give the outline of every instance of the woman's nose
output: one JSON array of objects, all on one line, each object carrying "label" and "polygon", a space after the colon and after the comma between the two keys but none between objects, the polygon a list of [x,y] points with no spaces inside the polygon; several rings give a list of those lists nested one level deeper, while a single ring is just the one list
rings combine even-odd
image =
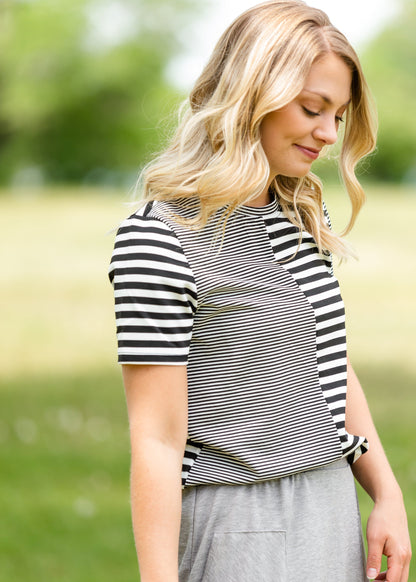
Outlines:
[{"label": "woman's nose", "polygon": [[331,119],[321,116],[319,119],[319,123],[315,129],[314,134],[314,138],[319,140],[323,142],[327,145],[331,145],[336,143],[338,135],[338,128],[339,122],[335,119],[331,118]]}]

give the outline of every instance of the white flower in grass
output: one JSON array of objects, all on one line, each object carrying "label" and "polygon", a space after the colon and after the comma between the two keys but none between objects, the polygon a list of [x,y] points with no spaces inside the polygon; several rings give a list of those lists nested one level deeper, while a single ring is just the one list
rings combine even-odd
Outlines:
[{"label": "white flower in grass", "polygon": [[58,409],[57,416],[57,420],[59,425],[61,429],[68,433],[73,434],[80,431],[82,427],[83,422],[83,418],[81,412],[77,409],[73,407],[63,407]]},{"label": "white flower in grass", "polygon": [[14,428],[18,438],[23,442],[27,444],[32,444],[37,440],[38,434],[38,428],[36,424],[32,419],[26,418],[18,418],[14,424]]},{"label": "white flower in grass", "polygon": [[73,508],[75,512],[81,517],[86,518],[92,518],[96,513],[96,506],[94,502],[88,498],[78,497],[73,504]]}]

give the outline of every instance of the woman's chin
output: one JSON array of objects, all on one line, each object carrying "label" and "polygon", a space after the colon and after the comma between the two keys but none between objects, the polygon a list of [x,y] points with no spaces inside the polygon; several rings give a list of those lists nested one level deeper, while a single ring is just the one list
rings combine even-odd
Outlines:
[{"label": "woman's chin", "polygon": [[306,177],[309,173],[311,169],[310,165],[309,167],[304,169],[305,170],[294,170],[290,172],[277,174],[276,177],[280,175],[285,177],[292,178],[302,178]]}]

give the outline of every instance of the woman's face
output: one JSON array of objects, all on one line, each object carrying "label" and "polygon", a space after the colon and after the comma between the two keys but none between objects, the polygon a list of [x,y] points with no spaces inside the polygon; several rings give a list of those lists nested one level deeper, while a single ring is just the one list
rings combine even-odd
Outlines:
[{"label": "woman's face", "polygon": [[318,157],[321,150],[325,145],[330,145],[336,142],[338,129],[350,99],[352,76],[351,71],[341,58],[333,54],[329,53],[313,64],[302,91],[294,100],[281,109],[272,112],[266,115],[261,124],[261,142],[270,166],[270,179],[277,175],[282,175],[290,177],[304,177],[310,170],[311,164]]}]

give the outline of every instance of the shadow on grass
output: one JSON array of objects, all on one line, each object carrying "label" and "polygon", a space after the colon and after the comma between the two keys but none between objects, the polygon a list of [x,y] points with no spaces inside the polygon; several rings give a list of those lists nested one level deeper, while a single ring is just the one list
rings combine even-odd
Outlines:
[{"label": "shadow on grass", "polygon": [[[126,582],[138,580],[137,569],[130,518],[128,482],[129,478],[129,446],[127,417],[120,373],[116,368],[100,373],[67,376],[21,377],[0,388],[2,418],[0,425],[0,461],[3,477],[0,483],[0,499],[2,507],[2,526],[0,530],[0,557],[3,579],[18,582],[36,582],[43,580],[66,582],[88,582],[92,580]],[[412,533],[416,536],[416,461],[414,457],[415,377],[395,367],[357,366],[357,372],[365,388],[382,440],[405,494]],[[359,490],[364,520],[371,506]]]}]

